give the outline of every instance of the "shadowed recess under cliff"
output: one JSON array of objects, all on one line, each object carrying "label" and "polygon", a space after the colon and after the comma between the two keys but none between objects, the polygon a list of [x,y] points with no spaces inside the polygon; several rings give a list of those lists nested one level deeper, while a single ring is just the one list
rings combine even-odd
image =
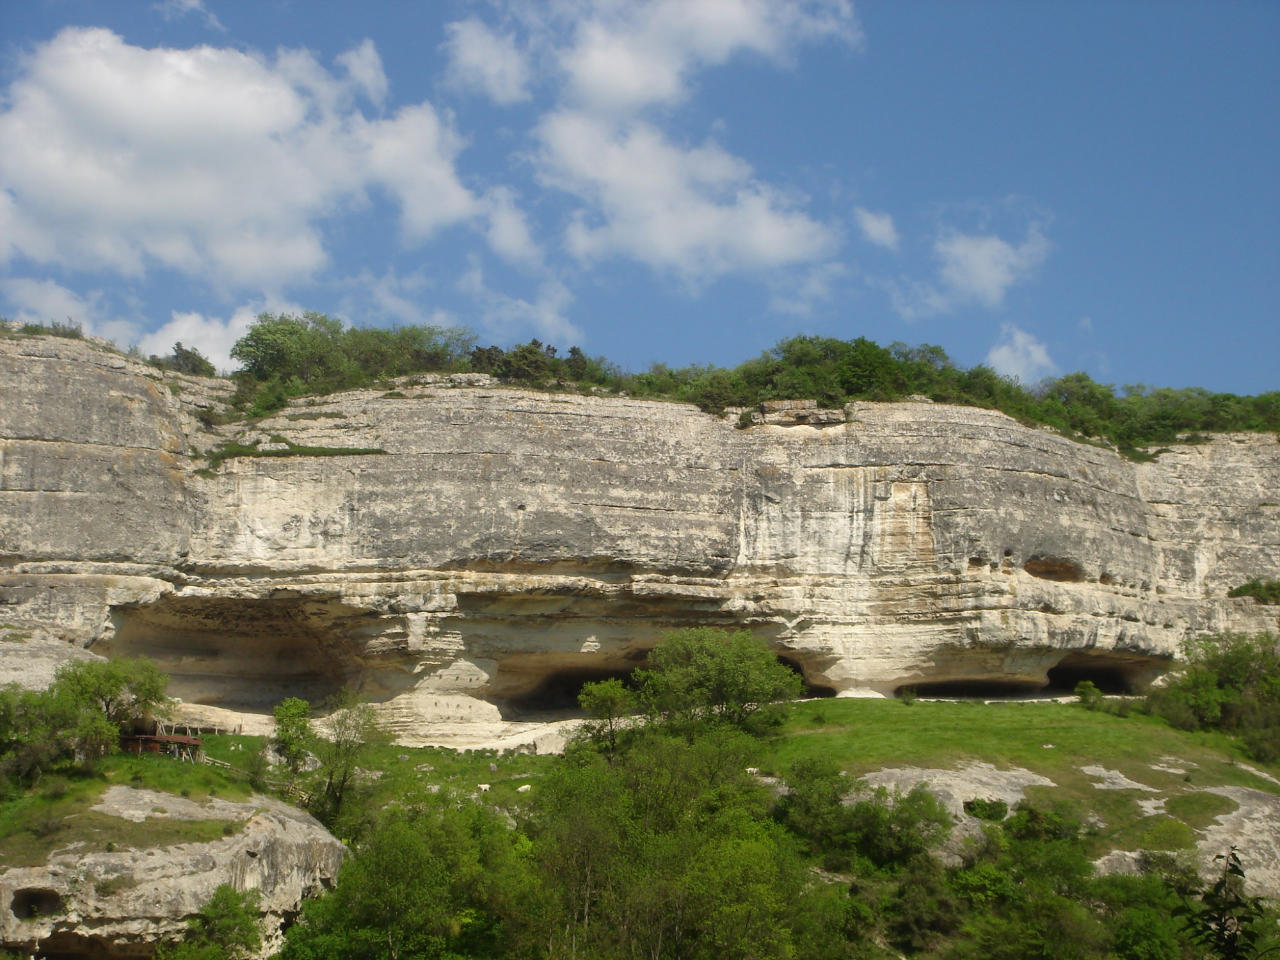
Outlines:
[{"label": "shadowed recess under cliff", "polygon": [[110,655],[151,657],[171,678],[169,693],[185,701],[264,713],[285,697],[296,696],[321,704],[358,680],[363,666],[358,657],[363,633],[377,632],[377,616],[332,599],[289,597],[255,600],[212,598],[165,598],[153,604],[115,607],[110,614],[115,630],[112,640],[94,645],[94,651]]},{"label": "shadowed recess under cliff", "polygon": [[1040,695],[1059,696],[1073,694],[1077,683],[1091,681],[1101,692],[1109,694],[1133,694],[1143,692],[1151,681],[1170,668],[1171,658],[1107,651],[1079,651],[1066,653],[1040,677],[1031,675],[998,677],[984,676],[954,676],[901,685],[893,692],[900,697],[908,689],[918,696],[934,698],[979,699],[1005,699]]}]

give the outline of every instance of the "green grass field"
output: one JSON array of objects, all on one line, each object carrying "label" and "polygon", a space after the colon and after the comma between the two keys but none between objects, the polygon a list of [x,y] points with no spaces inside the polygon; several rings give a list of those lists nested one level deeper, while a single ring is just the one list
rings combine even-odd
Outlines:
[{"label": "green grass field", "polygon": [[[953,769],[968,761],[982,761],[1000,769],[1023,768],[1054,781],[1055,787],[1036,786],[1026,789],[1031,802],[1065,805],[1083,819],[1100,821],[1091,845],[1098,854],[1108,849],[1138,849],[1177,831],[1161,825],[1174,818],[1197,830],[1236,807],[1230,799],[1203,792],[1206,787],[1233,785],[1280,794],[1280,785],[1250,770],[1276,775],[1279,771],[1244,761],[1241,749],[1227,736],[1213,733],[1189,733],[1173,729],[1160,720],[1135,712],[1126,717],[1054,702],[948,702],[845,699],[811,701],[794,705],[780,737],[769,744],[766,768],[784,777],[795,760],[811,757],[829,758],[854,777],[891,766]],[[1097,788],[1098,779],[1081,771],[1089,765],[1114,771],[1155,791]],[[1167,813],[1144,814],[1137,801],[1164,798]]]},{"label": "green grass field", "polygon": [[[952,769],[968,761],[981,761],[1002,769],[1023,768],[1054,781],[1055,787],[1028,787],[1027,796],[1035,803],[1063,805],[1097,826],[1089,843],[1093,850],[1184,847],[1217,816],[1235,809],[1233,800],[1203,791],[1208,787],[1234,785],[1280,794],[1280,786],[1250,769],[1278,776],[1280,768],[1245,763],[1240,747],[1224,735],[1179,732],[1159,720],[1136,712],[1126,717],[1050,702],[997,703],[829,699],[793,704],[779,735],[760,744],[761,771],[784,777],[799,758],[826,758],[854,777],[892,766]],[[0,804],[0,862],[12,865],[42,862],[49,851],[82,841],[87,849],[214,839],[229,828],[220,821],[131,823],[89,811],[109,784],[144,787],[200,800],[215,796],[238,801],[251,795],[247,772],[263,738],[212,735],[204,739],[209,756],[232,764],[235,770],[179,763],[165,758],[118,755],[104,760],[94,777],[48,778],[39,788]],[[555,757],[382,744],[372,747],[362,765],[365,801],[373,809],[439,789],[477,796],[480,784],[490,784],[484,801],[515,814],[535,793],[518,794],[517,788],[528,783],[536,793],[540,779],[559,761]],[[1155,791],[1097,789],[1098,780],[1080,769],[1091,764],[1112,770]],[[1164,811],[1144,814],[1137,801],[1164,798]]]}]

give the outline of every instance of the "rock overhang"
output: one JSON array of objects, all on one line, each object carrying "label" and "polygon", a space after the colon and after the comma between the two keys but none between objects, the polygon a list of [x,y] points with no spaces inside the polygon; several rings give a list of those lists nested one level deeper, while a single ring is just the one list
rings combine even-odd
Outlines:
[{"label": "rock overhang", "polygon": [[[679,404],[599,396],[557,395],[438,378],[391,402],[372,390],[301,401],[249,429],[306,446],[386,449],[383,455],[230,459],[210,474],[197,457],[245,427],[207,428],[198,417],[226,392],[221,382],[184,378],[175,393],[151,367],[72,341],[28,347],[4,341],[0,353],[9,381],[27,402],[0,413],[0,539],[8,572],[0,582],[0,602],[96,651],[161,654],[193,698],[258,710],[277,693],[292,689],[321,699],[342,685],[362,687],[406,733],[471,712],[490,719],[541,689],[568,690],[579,677],[623,672],[667,630],[697,625],[752,629],[823,689],[885,693],[931,683],[1060,684],[1069,673],[1133,687],[1168,663],[1183,638],[1204,631],[1277,629],[1275,612],[1225,595],[1230,586],[1280,569],[1280,445],[1266,436],[1228,435],[1139,464],[986,410],[925,403],[854,403],[810,425],[780,409],[747,430]],[[99,415],[95,402],[103,391],[139,398]]]}]

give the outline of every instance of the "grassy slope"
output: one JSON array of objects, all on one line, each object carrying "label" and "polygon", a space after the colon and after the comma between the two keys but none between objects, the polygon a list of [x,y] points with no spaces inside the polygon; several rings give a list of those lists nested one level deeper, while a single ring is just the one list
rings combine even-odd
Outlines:
[{"label": "grassy slope", "polygon": [[108,787],[117,784],[178,794],[199,802],[213,795],[232,800],[243,800],[251,794],[247,784],[210,767],[185,764],[161,757],[116,755],[103,761],[94,776],[69,778],[58,776],[45,777],[38,787],[0,804],[0,863],[6,867],[33,866],[46,862],[51,852],[72,847],[84,853],[115,849],[164,847],[180,843],[211,841],[238,829],[241,823],[227,820],[188,821],[153,818],[137,823],[91,810]]},{"label": "grassy slope", "polygon": [[[761,768],[784,776],[795,759],[811,756],[828,757],[854,776],[887,767],[953,768],[965,761],[984,761],[999,768],[1022,767],[1051,779],[1058,787],[1031,787],[1027,795],[1036,802],[1065,802],[1084,818],[1092,814],[1104,823],[1092,839],[1094,852],[1150,846],[1169,816],[1143,814],[1137,800],[1165,796],[1167,813],[1198,829],[1235,806],[1231,800],[1202,792],[1205,787],[1233,784],[1280,794],[1280,786],[1246,770],[1239,750],[1225,736],[1179,732],[1152,718],[1136,714],[1125,718],[1085,710],[1075,704],[914,702],[828,699],[795,704],[780,737],[762,745]],[[93,850],[115,845],[159,845],[215,837],[227,827],[220,822],[174,823],[158,835],[154,820],[138,826],[87,812],[109,783],[122,783],[187,795],[196,801],[211,795],[240,800],[250,792],[245,780],[208,767],[194,767],[159,758],[117,757],[107,759],[97,777],[81,781],[52,780],[23,798],[0,805],[0,863],[43,862],[46,852],[83,838]],[[474,795],[481,783],[491,784],[485,801],[515,812],[528,796],[516,793],[521,784],[534,784],[558,761],[553,757],[385,745],[374,748],[367,762],[375,807],[438,786]],[[206,738],[206,749],[214,757],[245,768],[261,738],[223,736]],[[1102,790],[1079,767],[1097,764],[1160,791]],[[1165,758],[1175,758],[1186,775],[1152,769]]]},{"label": "grassy slope", "polygon": [[[1143,814],[1136,801],[1164,796],[1169,813],[1200,829],[1219,814],[1235,808],[1233,800],[1201,792],[1210,786],[1237,785],[1280,794],[1280,786],[1241,767],[1243,755],[1228,738],[1218,735],[1177,731],[1159,720],[1135,713],[1123,718],[1070,704],[1044,703],[899,702],[883,700],[819,700],[795,705],[781,737],[770,745],[768,765],[783,776],[792,762],[803,757],[827,757],[855,776],[888,767],[954,768],[966,761],[983,761],[1002,769],[1020,766],[1054,781],[1057,787],[1029,787],[1027,797],[1036,802],[1065,802],[1083,817],[1093,814],[1103,822],[1092,844],[1096,851],[1140,848],[1149,832],[1169,817]],[[1159,792],[1097,789],[1097,780],[1079,769],[1092,764],[1116,771]],[[1185,768],[1185,775],[1152,768],[1156,764]]]}]

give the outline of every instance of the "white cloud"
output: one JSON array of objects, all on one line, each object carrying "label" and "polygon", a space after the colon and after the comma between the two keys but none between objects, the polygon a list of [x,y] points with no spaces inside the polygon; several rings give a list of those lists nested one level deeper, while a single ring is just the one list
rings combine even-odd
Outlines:
[{"label": "white cloud", "polygon": [[48,324],[53,322],[78,324],[86,335],[106,338],[126,347],[135,341],[140,327],[136,320],[112,315],[106,307],[106,298],[102,291],[94,290],[82,295],[48,279],[12,277],[0,281],[0,292],[13,311],[13,319],[26,323]]},{"label": "white cloud", "polygon": [[840,262],[828,262],[806,269],[797,277],[788,277],[774,283],[769,305],[771,311],[802,317],[810,316],[817,305],[831,301],[834,296],[836,283],[849,273],[847,267]]},{"label": "white cloud", "polygon": [[879,284],[889,292],[894,309],[907,320],[950,312],[964,305],[975,304],[991,309],[1001,307],[1008,289],[1030,278],[1047,257],[1050,246],[1039,225],[1028,226],[1024,240],[1016,245],[994,234],[970,234],[951,229],[943,230],[934,243],[934,252],[938,265],[937,281],[883,281]]},{"label": "white cloud", "polygon": [[897,251],[899,246],[899,236],[892,217],[889,213],[876,213],[860,207],[854,211],[858,226],[866,240],[876,245],[892,251]]},{"label": "white cloud", "polygon": [[511,296],[489,288],[478,264],[474,263],[458,282],[458,288],[475,299],[481,307],[480,324],[495,338],[508,341],[519,339],[531,332],[545,341],[560,346],[582,344],[583,332],[565,317],[566,312],[574,299],[571,291],[560,280],[549,278],[540,284],[535,298],[531,301]]},{"label": "white cloud", "polygon": [[779,60],[786,58],[798,42],[831,39],[857,44],[862,37],[848,0],[660,0],[644,3],[602,1],[574,10],[579,15],[573,43],[559,53],[559,63],[568,80],[569,95],[575,103],[593,110],[629,113],[653,104],[677,102],[687,96],[689,75],[698,68],[722,64],[741,51]]},{"label": "white cloud", "polygon": [[529,267],[538,267],[542,262],[542,252],[532,237],[526,216],[516,203],[516,195],[510,188],[500,187],[487,192],[482,202],[488,221],[486,237],[490,247],[497,255],[509,262]]},{"label": "white cloud", "polygon": [[372,40],[367,37],[360,45],[338,56],[335,61],[343,67],[354,84],[359,87],[373,104],[380,106],[384,103],[389,89],[389,84],[382,65],[381,59]]},{"label": "white cloud", "polygon": [[432,285],[424,271],[418,270],[402,275],[390,268],[379,277],[366,270],[344,282],[348,289],[342,299],[339,314],[346,317],[359,317],[362,324],[377,324],[430,325],[446,327],[458,325],[457,319],[445,310],[429,306],[426,302],[428,292]]},{"label": "white cloud", "polygon": [[995,235],[973,235],[950,231],[939,237],[935,244],[935,253],[940,262],[940,274],[943,282],[956,299],[977,302],[988,307],[999,307],[1009,287],[1025,278],[1041,265],[1048,252],[1048,242],[1037,227],[1031,226],[1023,242],[1015,246]]},{"label": "white cloud", "polygon": [[84,328],[91,328],[102,295],[96,292],[84,297],[51,280],[27,278],[8,278],[0,282],[0,290],[14,310],[13,319],[26,323],[72,322],[81,324]]},{"label": "white cloud", "polygon": [[482,93],[499,105],[509,105],[529,99],[530,73],[526,57],[518,48],[513,37],[496,33],[480,20],[471,18],[446,25],[447,38],[442,46],[449,59],[447,74],[451,82],[461,89]]},{"label": "white cloud", "polygon": [[1024,331],[1011,324],[1003,324],[1001,330],[1001,338],[986,355],[985,362],[1000,374],[1018,379],[1025,384],[1032,384],[1055,372],[1057,368],[1043,343]]},{"label": "white cloud", "polygon": [[410,240],[423,240],[445,226],[468,219],[477,212],[476,200],[459,180],[453,162],[462,145],[461,137],[444,123],[428,103],[402,108],[391,120],[360,123],[358,139],[366,151],[369,177],[384,186],[401,203],[403,232]]},{"label": "white cloud", "polygon": [[369,186],[382,186],[400,206],[405,236],[416,241],[476,214],[475,200],[458,179],[453,165],[462,141],[428,102],[402,108],[394,117],[369,119],[354,106],[358,95],[379,103],[386,93],[386,77],[369,40],[340,57],[341,73],[332,73],[305,51],[280,51],[272,61],[228,48],[148,49],[130,45],[106,29],[66,29],[30,54],[4,96],[0,135],[7,148],[0,176],[0,220],[8,229],[0,254],[76,269],[106,270],[137,277],[156,264],[205,278],[219,287],[272,289],[309,277],[328,262],[322,229],[325,219],[362,200]]},{"label": "white cloud", "polygon": [[656,127],[639,121],[622,126],[580,111],[562,111],[545,117],[538,131],[544,148],[541,158],[543,181],[567,190],[590,204],[590,209],[578,212],[565,238],[570,252],[583,261],[621,254],[695,282],[732,271],[771,268],[812,261],[826,255],[835,246],[835,232],[798,210],[795,203],[776,189],[753,178],[748,164],[712,143],[686,149],[672,144]]},{"label": "white cloud", "polygon": [[202,0],[161,0],[153,5],[153,9],[157,10],[167,20],[179,19],[189,14],[196,14],[203,17],[206,27],[224,33],[226,29],[214,13],[208,10]]},{"label": "white cloud", "polygon": [[535,132],[540,148],[535,160],[542,184],[569,192],[583,204],[573,215],[564,240],[570,253],[583,262],[617,256],[632,258],[694,286],[728,273],[767,270],[816,263],[830,254],[838,242],[837,230],[810,217],[803,209],[806,200],[759,179],[746,161],[709,140],[699,144],[679,142],[643,111],[685,100],[696,71],[724,64],[741,53],[785,63],[802,43],[823,40],[857,43],[861,35],[848,0],[654,0],[645,4],[619,0],[586,0],[555,5],[544,17],[559,29],[542,33],[571,36],[566,44],[547,41],[546,59],[558,65],[565,81],[559,105],[541,118]]}]

